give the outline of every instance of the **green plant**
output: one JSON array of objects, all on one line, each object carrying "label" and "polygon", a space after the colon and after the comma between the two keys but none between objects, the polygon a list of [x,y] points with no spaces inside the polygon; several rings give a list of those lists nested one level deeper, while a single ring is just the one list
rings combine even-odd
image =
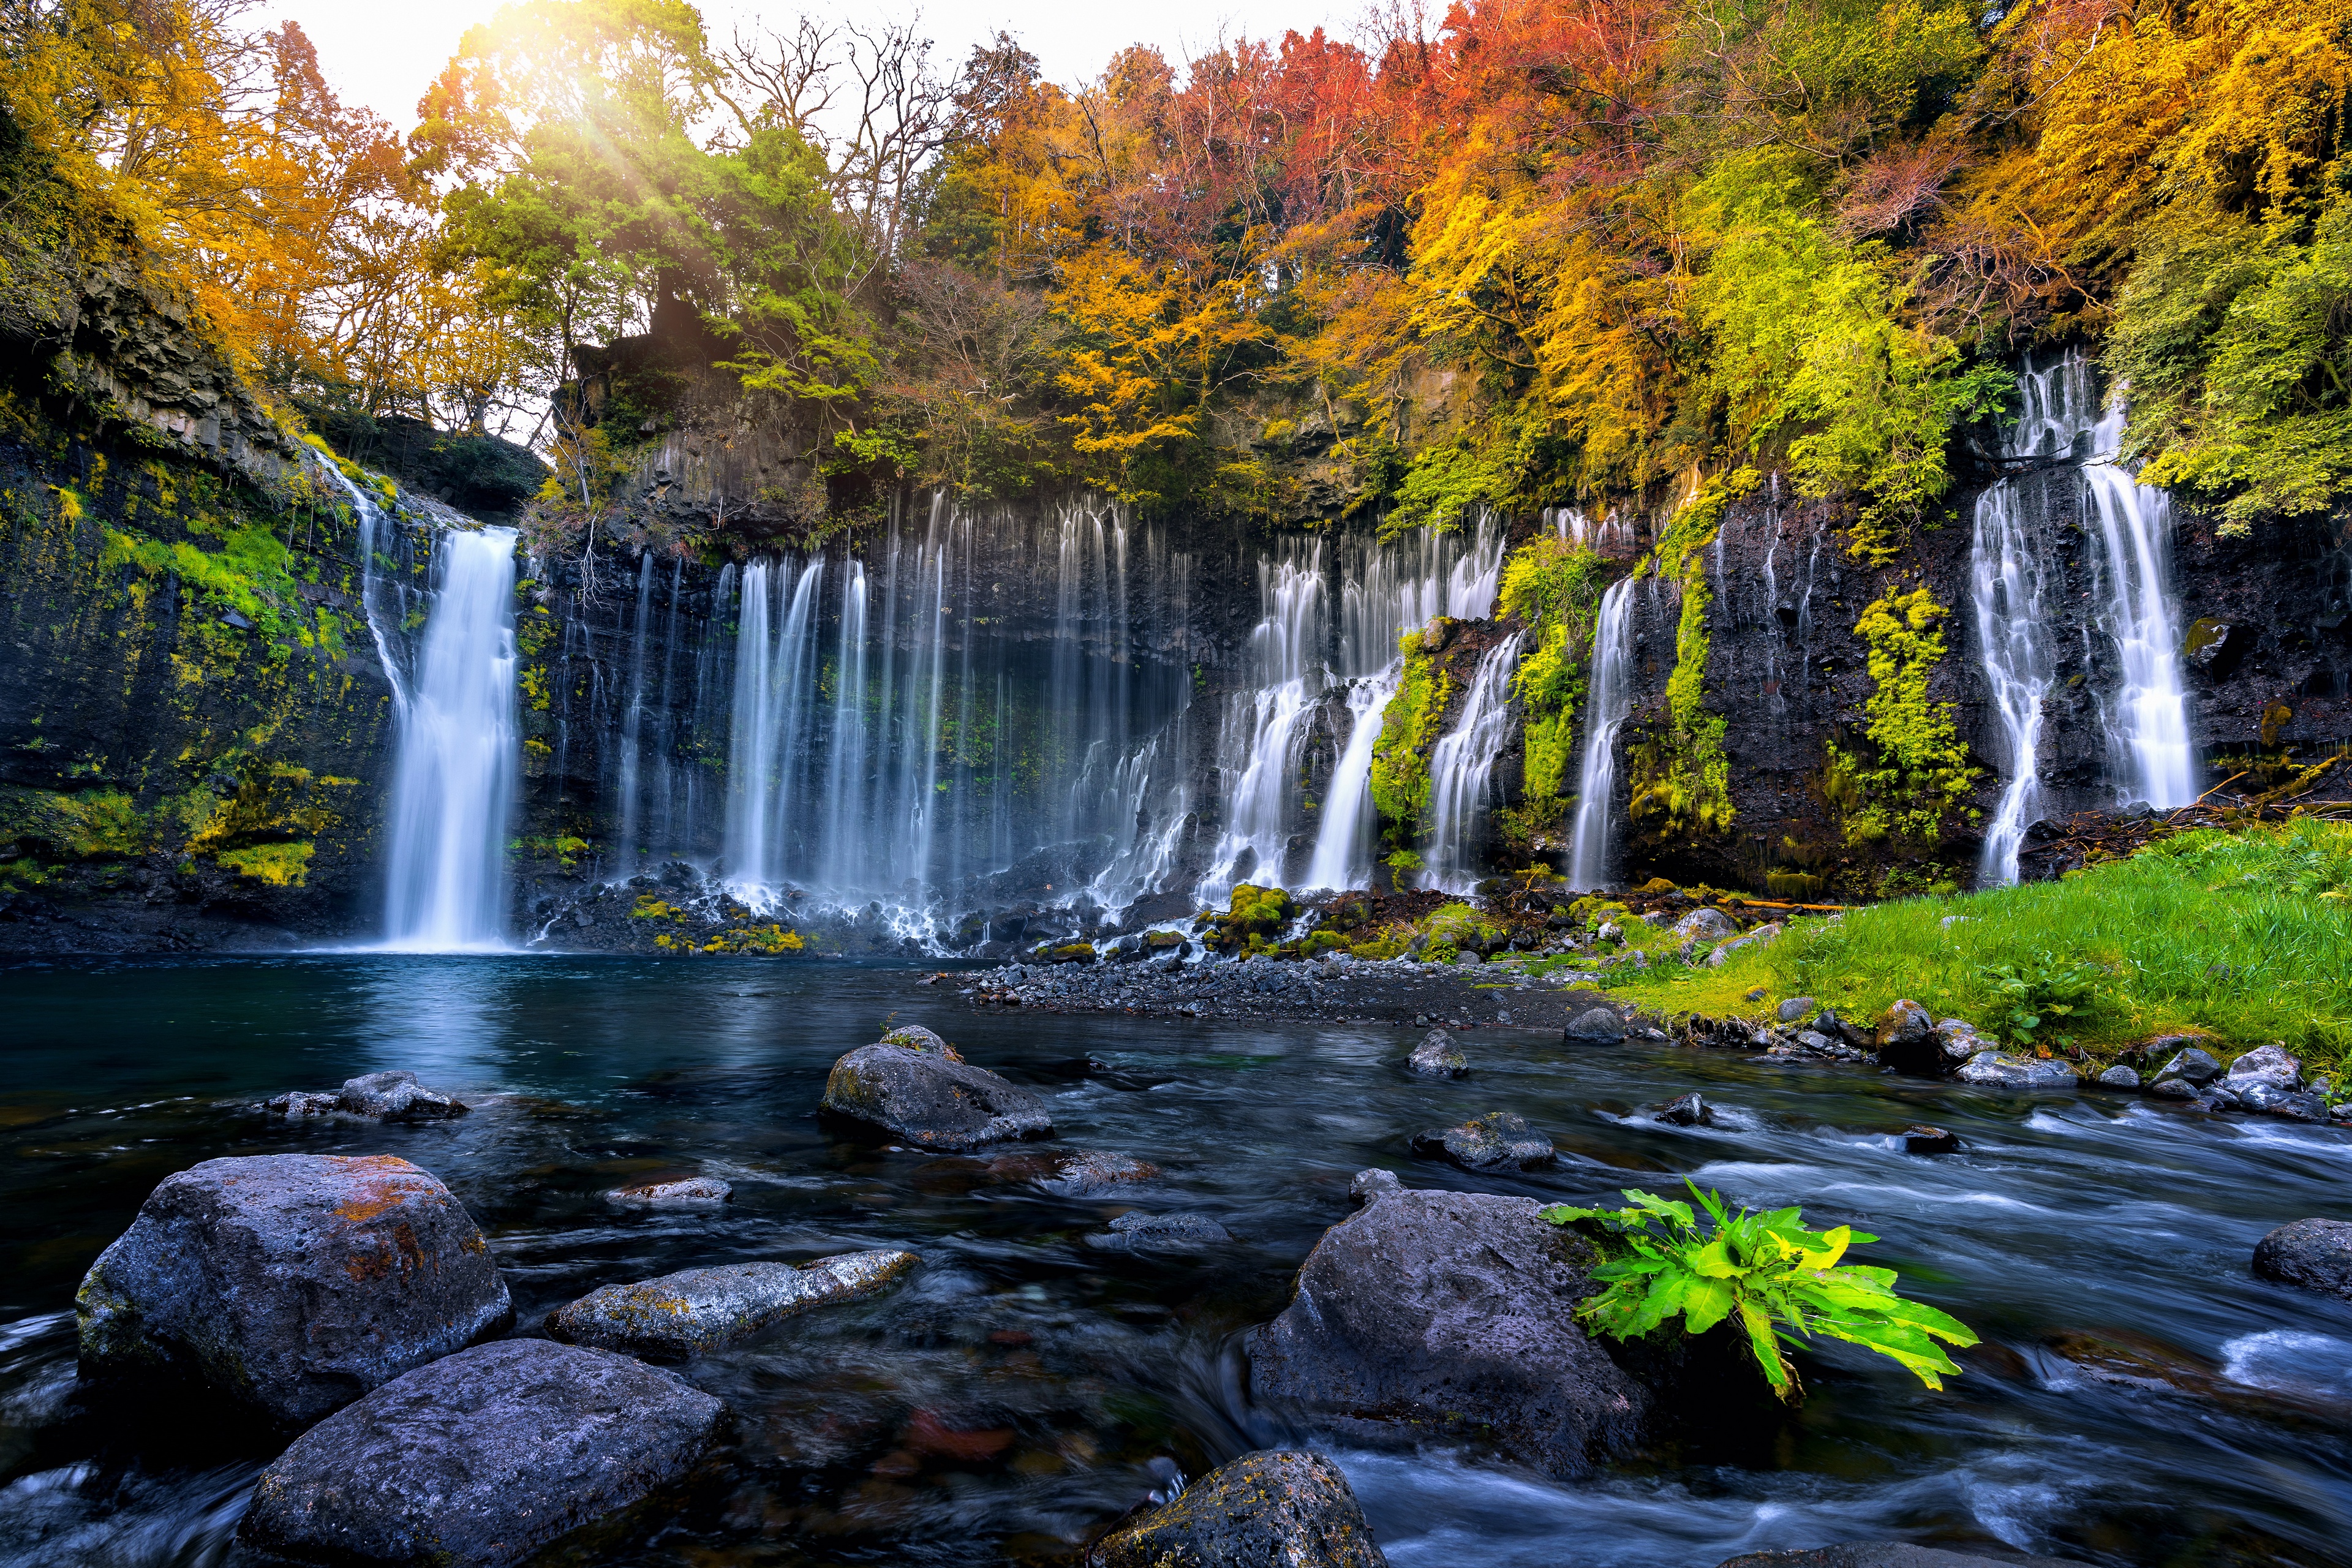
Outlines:
[{"label": "green plant", "polygon": [[[1980,965],[1979,982],[1992,997],[1991,1023],[1996,1031],[2023,1044],[2032,1044],[2035,1031],[2050,1026],[2063,1026],[2093,1007],[2105,971],[2093,962],[2063,960],[2042,951],[2027,959]],[[2060,1033],[2054,1037],[2058,1045],[2072,1046],[2073,1036]]]},{"label": "green plant", "polygon": [[1685,1184],[1712,1222],[1711,1231],[1699,1226],[1690,1205],[1633,1189],[1622,1190],[1633,1207],[1610,1211],[1554,1205],[1539,1212],[1555,1225],[1593,1222],[1589,1236],[1604,1256],[1591,1276],[1606,1287],[1578,1308],[1578,1315],[1598,1331],[1621,1340],[1642,1338],[1678,1314],[1693,1336],[1735,1317],[1769,1385],[1791,1404],[1801,1397],[1801,1385],[1782,1348],[1819,1335],[1852,1342],[1888,1356],[1938,1390],[1942,1374],[1959,1372],[1937,1340],[1963,1348],[1979,1342],[1972,1331],[1938,1310],[1897,1296],[1895,1270],[1839,1263],[1850,1246],[1878,1239],[1843,1226],[1821,1234],[1805,1230],[1798,1207],[1759,1213],[1728,1210],[1717,1192],[1703,1192],[1686,1179]]}]

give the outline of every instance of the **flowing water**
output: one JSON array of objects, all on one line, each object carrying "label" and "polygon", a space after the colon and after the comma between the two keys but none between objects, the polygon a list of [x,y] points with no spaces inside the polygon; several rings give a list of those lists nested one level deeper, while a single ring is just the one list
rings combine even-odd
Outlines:
[{"label": "flowing water", "polygon": [[1632,614],[1636,576],[1630,575],[1612,584],[1604,593],[1596,624],[1585,745],[1580,768],[1577,808],[1572,826],[1569,886],[1587,891],[1607,888],[1612,872],[1612,837],[1616,736],[1632,710],[1633,693]]},{"label": "flowing water", "polygon": [[[1497,1028],[1466,1039],[1477,1075],[1460,1084],[1414,1079],[1400,1065],[1412,1035],[1395,1028],[970,1015],[902,967],[370,955],[316,959],[32,964],[0,971],[11,1043],[0,1142],[0,1563],[132,1568],[220,1564],[263,1454],[207,1433],[95,1426],[75,1401],[71,1296],[81,1273],[161,1177],[206,1157],[284,1152],[401,1154],[447,1180],[485,1228],[529,1333],[550,1309],[601,1284],[728,1261],[906,1245],[925,1266],[894,1295],[799,1318],[769,1338],[680,1369],[739,1414],[724,1483],[580,1560],[596,1565],[978,1564],[1052,1560],[1131,1505],[1251,1446],[1291,1440],[1250,1406],[1235,1338],[1283,1307],[1292,1273],[1324,1228],[1347,1216],[1349,1173],[1383,1164],[1409,1183],[1591,1204],[1692,1175],[1748,1204],[1793,1205],[1884,1238],[1862,1252],[1986,1339],[1940,1394],[1874,1356],[1832,1344],[1801,1357],[1809,1402],[1654,1449],[1565,1485],[1466,1453],[1335,1451],[1397,1568],[1709,1568],[1734,1553],[1864,1538],[1991,1543],[2121,1567],[2342,1563],[2352,1531],[2352,1305],[2255,1281],[2246,1265],[2256,1238],[2285,1219],[2343,1213],[2352,1132],[2186,1114],[2141,1099],[2017,1100],[1949,1084],[1659,1047],[1562,1049],[1556,1037]],[[968,1161],[840,1142],[812,1117],[830,1062],[888,1019],[926,1023],[1046,1097],[1066,1145],[1132,1152],[1167,1173],[1121,1200],[1066,1198]],[[249,1109],[264,1094],[398,1066],[458,1090],[477,1110],[454,1124],[287,1126]],[[1559,1143],[1557,1171],[1487,1180],[1408,1156],[1409,1132],[1498,1104],[1517,1109]],[[1211,1215],[1238,1239],[1212,1256],[1159,1261],[1088,1246],[1128,1206]],[[622,1180],[676,1171],[723,1176],[738,1197],[719,1214],[616,1212],[598,1195]],[[1887,1135],[1920,1119],[1957,1131],[1966,1152],[1935,1159],[1897,1153]],[[2089,1338],[2141,1359],[2137,1382],[2096,1375],[2056,1350]],[[1643,1110],[1692,1089],[1720,1106],[1723,1126],[1677,1130]],[[1069,1076],[1085,1054],[1111,1070]]]},{"label": "flowing water", "polygon": [[1371,808],[1370,773],[1384,712],[1400,684],[1402,663],[1350,684],[1347,700],[1349,725],[1348,738],[1328,784],[1314,850],[1303,884],[1309,888],[1352,889],[1370,884],[1375,850],[1375,814]]},{"label": "flowing water", "polygon": [[1517,668],[1523,635],[1513,632],[1482,655],[1453,729],[1436,742],[1430,756],[1432,828],[1424,857],[1423,887],[1455,893],[1472,891],[1479,879],[1479,827],[1493,804],[1490,787],[1494,765],[1509,735],[1511,683]]}]

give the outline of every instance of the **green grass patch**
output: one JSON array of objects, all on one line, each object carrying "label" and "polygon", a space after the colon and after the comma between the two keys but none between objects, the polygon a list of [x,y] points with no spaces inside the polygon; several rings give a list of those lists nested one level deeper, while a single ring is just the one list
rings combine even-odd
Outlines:
[{"label": "green grass patch", "polygon": [[[1906,900],[1849,911],[1839,921],[1802,919],[1778,942],[1734,955],[1721,969],[1658,968],[1612,972],[1612,987],[1658,1011],[1750,1015],[1788,996],[1808,995],[1854,1018],[1873,1017],[1897,998],[1915,998],[1937,1016],[1964,1017],[2005,1047],[2022,1045],[2021,1016],[2034,1016],[2037,989],[2065,993],[2066,1012],[2032,1028],[2032,1045],[2069,1038],[2095,1057],[2159,1032],[2206,1031],[2238,1049],[2278,1040],[2309,1062],[2345,1066],[2352,1056],[2352,826],[2306,819],[2275,829],[2196,832],[2156,843],[2135,857],[2048,882],[1951,897]],[[1768,994],[1761,1004],[1743,1000],[1759,985]],[[2072,979],[2085,965],[2092,972],[2079,989]]]}]

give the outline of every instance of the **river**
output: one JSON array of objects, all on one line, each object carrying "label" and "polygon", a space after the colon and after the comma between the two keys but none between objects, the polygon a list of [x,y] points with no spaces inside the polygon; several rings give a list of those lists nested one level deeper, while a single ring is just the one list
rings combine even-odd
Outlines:
[{"label": "river", "polygon": [[[1381,1164],[1420,1184],[1594,1203],[1632,1184],[1666,1191],[1686,1173],[1752,1205],[1801,1203],[1815,1224],[1852,1222],[1884,1238],[1863,1253],[1987,1341],[1940,1395],[1880,1359],[1836,1346],[1802,1359],[1810,1401],[1767,1428],[1667,1445],[1568,1485],[1465,1455],[1335,1451],[1396,1568],[1570,1564],[1708,1568],[1735,1552],[1863,1539],[1977,1542],[2117,1565],[2352,1561],[2352,1306],[2252,1279],[2247,1258],[2263,1232],[2292,1218],[2352,1216],[2352,1132],[2184,1114],[2137,1098],[2022,1100],[1950,1085],[1658,1046],[1570,1049],[1533,1030],[1470,1033],[1471,1079],[1428,1083],[1401,1070],[1413,1034],[1398,1028],[971,1014],[909,968],[738,961],[334,955],[295,959],[47,963],[0,968],[0,1563],[117,1567],[226,1563],[247,1489],[265,1458],[201,1433],[100,1427],[74,1401],[72,1294],[82,1272],[163,1176],[208,1157],[283,1152],[401,1154],[447,1181],[488,1233],[529,1332],[547,1310],[601,1284],[733,1260],[905,1245],[925,1259],[915,1283],[878,1300],[798,1318],[769,1339],[681,1369],[735,1409],[740,1425],[726,1479],[585,1562],[669,1565],[1048,1563],[1147,1494],[1280,1435],[1247,1408],[1237,1336],[1282,1308],[1292,1273],[1324,1228],[1349,1215],[1349,1176]],[[827,1068],[889,1020],[930,1024],[981,1063],[1045,1092],[1065,1143],[1149,1158],[1167,1177],[1122,1202],[1066,1198],[959,1160],[843,1143],[814,1118]],[[265,1095],[398,1066],[477,1105],[451,1124],[286,1126],[251,1109]],[[1517,1110],[1559,1144],[1557,1171],[1480,1179],[1406,1154],[1409,1133],[1496,1106]],[[1085,1239],[1129,1205],[1208,1214],[1238,1240],[1189,1261],[1103,1251]],[[731,1182],[737,1200],[715,1215],[616,1211],[599,1195],[621,1178],[696,1171]],[[1694,1088],[1721,1107],[1724,1126],[1676,1129],[1643,1110]],[[1885,1135],[1919,1120],[1959,1133],[1960,1155],[1906,1155]],[[2105,1374],[2051,1348],[2099,1342]]]}]

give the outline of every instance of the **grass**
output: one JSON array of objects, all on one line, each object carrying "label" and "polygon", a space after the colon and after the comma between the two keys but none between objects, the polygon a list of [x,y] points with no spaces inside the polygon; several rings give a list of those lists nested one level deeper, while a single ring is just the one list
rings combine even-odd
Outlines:
[{"label": "grass", "polygon": [[[2306,819],[2274,829],[2198,832],[2158,842],[2133,857],[2045,883],[1942,898],[1913,899],[1851,910],[1838,921],[1802,919],[1778,942],[1733,955],[1720,970],[1669,965],[1611,973],[1612,988],[1657,1011],[1754,1016],[1788,996],[1807,995],[1865,1024],[1898,997],[1917,1000],[1937,1016],[1964,1017],[2005,1046],[2020,1043],[2002,1021],[2015,1013],[2001,973],[2053,974],[2085,963],[2097,972],[2087,1005],[2062,1021],[2067,1036],[2096,1059],[2126,1044],[2166,1032],[2208,1032],[2237,1050],[2277,1040],[2312,1065],[2352,1066],[2352,826]],[[2056,1028],[2045,1023],[2034,1043],[2053,1043]],[[1744,999],[1761,985],[1761,1002]]]}]

